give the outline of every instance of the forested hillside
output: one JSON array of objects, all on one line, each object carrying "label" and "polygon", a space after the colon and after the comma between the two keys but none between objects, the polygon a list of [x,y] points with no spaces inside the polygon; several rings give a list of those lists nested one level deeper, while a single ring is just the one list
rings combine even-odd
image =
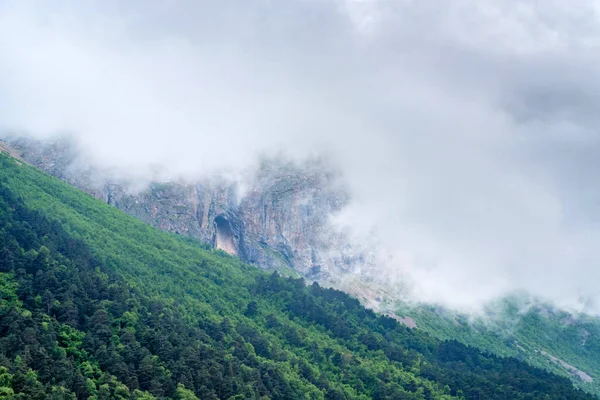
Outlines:
[{"label": "forested hillside", "polygon": [[452,399],[590,399],[595,398],[574,388],[568,380],[527,365],[514,358],[497,358],[454,341],[441,341],[424,333],[410,330],[394,320],[363,308],[358,301],[341,292],[259,271],[222,252],[209,249],[191,240],[161,232],[31,167],[0,154],[0,398],[19,399]]}]

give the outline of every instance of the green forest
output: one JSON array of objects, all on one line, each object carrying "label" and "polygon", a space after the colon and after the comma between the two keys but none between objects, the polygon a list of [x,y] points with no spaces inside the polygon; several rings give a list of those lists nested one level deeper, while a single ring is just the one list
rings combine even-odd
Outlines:
[{"label": "green forest", "polygon": [[390,318],[364,308],[359,301],[342,292],[247,265],[236,258],[192,240],[155,229],[27,165],[0,154],[0,398],[5,399],[333,399],[587,399],[596,398],[574,387],[568,379],[528,365],[515,358],[494,356],[452,340],[441,340],[423,332],[406,328]]}]

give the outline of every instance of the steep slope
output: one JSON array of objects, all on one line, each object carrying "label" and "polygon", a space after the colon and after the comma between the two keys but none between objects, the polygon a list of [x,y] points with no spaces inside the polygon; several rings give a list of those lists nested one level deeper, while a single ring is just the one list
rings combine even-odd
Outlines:
[{"label": "steep slope", "polygon": [[428,399],[435,398],[538,399],[587,399],[592,397],[574,389],[568,380],[531,367],[515,359],[490,356],[453,341],[443,342],[422,333],[411,331],[390,318],[376,315],[342,292],[304,284],[303,280],[269,275],[219,251],[208,250],[190,240],[161,232],[31,167],[2,155],[0,159],[0,388],[6,397],[34,399],[104,398],[251,399]]}]

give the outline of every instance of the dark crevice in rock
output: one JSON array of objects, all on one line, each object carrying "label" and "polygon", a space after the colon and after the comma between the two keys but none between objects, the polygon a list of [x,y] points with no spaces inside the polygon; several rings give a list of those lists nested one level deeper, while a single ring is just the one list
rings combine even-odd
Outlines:
[{"label": "dark crevice in rock", "polygon": [[230,222],[224,217],[224,216],[220,215],[215,218],[214,222],[215,234],[214,247],[215,247],[233,255],[237,255],[238,253],[234,240],[234,236]]}]

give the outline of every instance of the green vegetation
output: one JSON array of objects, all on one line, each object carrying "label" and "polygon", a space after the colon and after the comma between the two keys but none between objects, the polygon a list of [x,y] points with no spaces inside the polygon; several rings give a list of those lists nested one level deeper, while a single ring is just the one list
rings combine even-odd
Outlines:
[{"label": "green vegetation", "polygon": [[363,308],[358,301],[341,292],[314,284],[307,287],[302,279],[265,273],[221,252],[212,251],[188,239],[158,231],[81,192],[26,165],[19,165],[5,155],[0,157],[0,399],[312,399],[590,399],[594,397],[574,388],[569,381],[511,358],[499,358],[453,341],[441,341],[427,334],[405,328],[392,319]]},{"label": "green vegetation", "polygon": [[[419,305],[415,306],[403,305],[399,307],[398,313],[413,318],[420,329],[442,340],[456,340],[497,355],[515,357],[530,364],[570,378],[575,385],[588,392],[600,395],[600,325],[598,319],[581,314],[577,315],[568,313],[521,295],[514,295],[489,305],[482,315],[472,317],[435,306]],[[583,377],[570,367],[553,360],[552,356],[589,375]]]}]

